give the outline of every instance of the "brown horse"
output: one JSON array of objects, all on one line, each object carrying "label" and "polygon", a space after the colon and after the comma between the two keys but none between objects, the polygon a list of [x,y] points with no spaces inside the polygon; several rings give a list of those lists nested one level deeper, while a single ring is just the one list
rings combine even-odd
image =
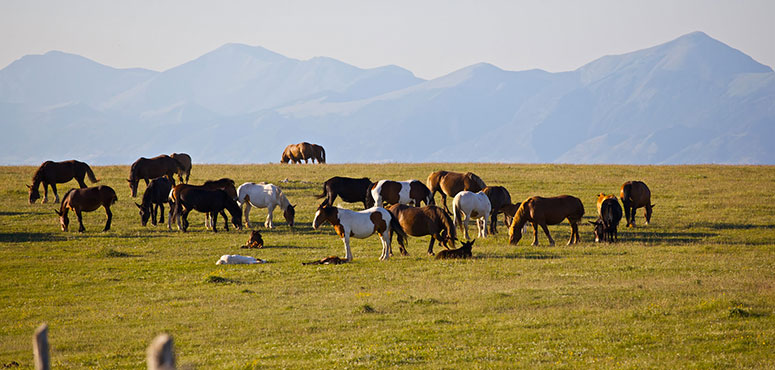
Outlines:
[{"label": "brown horse", "polygon": [[[232,200],[237,201],[237,192],[234,181],[229,178],[222,178],[218,180],[209,180],[201,185],[180,184],[176,186],[174,186],[169,194],[170,208],[170,213],[168,221],[168,229],[171,229],[174,208],[177,201],[179,192],[185,189],[195,188],[209,190],[223,190]],[[207,229],[212,228],[210,214],[206,213],[205,225]],[[225,227],[228,231],[228,223],[225,212],[223,209],[220,213],[223,217],[225,221]],[[173,221],[180,224],[180,220],[178,219]]]},{"label": "brown horse", "polygon": [[[504,212],[505,208],[512,206],[510,194],[507,189],[501,186],[487,186],[482,190],[489,198],[491,205],[491,211],[490,234],[497,234],[496,224],[497,226],[497,215]],[[505,222],[508,215],[504,217],[504,222]],[[512,218],[514,213],[511,213]]]},{"label": "brown horse", "polygon": [[259,248],[257,249],[263,248],[264,244],[263,238],[258,230],[253,230],[249,239],[247,243],[243,246],[240,247],[243,248]]},{"label": "brown horse", "polygon": [[185,175],[185,183],[188,183],[192,166],[191,158],[188,154],[184,153],[174,153],[169,156],[176,160],[180,163],[180,168],[177,174],[178,174],[179,182],[184,184],[184,180],[182,175]]},{"label": "brown horse", "polygon": [[55,184],[60,183],[65,183],[75,178],[81,188],[87,187],[84,181],[84,176],[87,175],[92,183],[98,182],[92,170],[86,163],[74,160],[68,161],[59,162],[47,161],[42,163],[32,178],[32,185],[26,185],[29,189],[29,203],[32,204],[41,197],[38,189],[41,182],[43,184],[44,196],[42,203],[47,203],[48,186],[50,186],[55,196],[55,202],[60,203]]},{"label": "brown horse", "polygon": [[431,200],[435,197],[436,192],[440,192],[444,209],[449,212],[446,202],[446,196],[453,197],[461,191],[467,190],[475,193],[483,190],[486,186],[483,180],[476,175],[470,172],[462,173],[443,171],[436,171],[429,175],[427,181],[427,185],[431,192]]},{"label": "brown horse", "polygon": [[[388,208],[391,213],[399,222],[406,234],[417,237],[427,235],[431,235],[430,242],[427,253],[430,255],[434,255],[433,248],[434,243],[437,239],[441,245],[448,249],[453,246],[456,239],[456,230],[450,216],[439,207],[433,205],[422,207],[413,207],[401,204],[396,204]],[[400,250],[402,254],[407,254],[403,240],[399,239]]]},{"label": "brown horse", "polygon": [[107,221],[103,231],[108,231],[111,225],[112,217],[110,206],[118,200],[115,191],[108,186],[101,185],[94,187],[69,190],[64,196],[59,210],[54,210],[59,217],[62,231],[68,231],[69,221],[68,212],[71,208],[75,212],[79,223],[79,232],[84,232],[85,230],[82,220],[82,212],[89,212],[94,211],[101,206],[104,207],[107,215]]},{"label": "brown horse", "polygon": [[313,152],[313,159],[314,157],[313,164],[315,159],[319,162],[317,163],[325,164],[326,162],[326,158],[325,151],[323,147],[317,144],[312,144]]},{"label": "brown horse", "polygon": [[165,176],[174,183],[173,175],[182,170],[180,162],[167,155],[161,155],[150,159],[142,157],[137,160],[131,165],[128,181],[131,193],[131,197],[136,197],[138,184],[141,179],[145,180],[146,186],[149,184],[149,180],[159,177]]},{"label": "brown horse", "polygon": [[571,226],[571,235],[568,245],[581,242],[578,230],[578,224],[581,220],[584,214],[584,208],[581,200],[575,197],[566,195],[556,197],[546,198],[534,196],[522,202],[511,224],[509,232],[510,240],[510,245],[517,245],[522,236],[520,229],[528,222],[532,223],[534,231],[534,239],[532,245],[537,247],[538,243],[538,226],[540,225],[549,239],[549,245],[554,245],[554,241],[549,232],[547,225],[555,225],[560,223],[567,218]]},{"label": "brown horse", "polygon": [[[301,163],[302,159],[306,164],[310,160],[315,161],[315,150],[312,143],[305,142],[300,143],[288,145],[285,149],[282,155],[280,163],[289,163],[289,161],[296,163]],[[320,162],[319,158],[318,160],[319,164]]]},{"label": "brown horse", "polygon": [[650,191],[646,184],[640,181],[628,181],[623,184],[620,190],[620,197],[624,208],[624,212],[627,224],[627,227],[634,227],[635,225],[634,219],[637,208],[645,207],[646,226],[650,223],[653,208],[655,205],[651,203],[650,199],[651,195]]},{"label": "brown horse", "polygon": [[465,259],[472,258],[472,247],[476,239],[462,242],[462,246],[460,248],[452,250],[446,250],[440,251],[436,258],[437,259]]}]

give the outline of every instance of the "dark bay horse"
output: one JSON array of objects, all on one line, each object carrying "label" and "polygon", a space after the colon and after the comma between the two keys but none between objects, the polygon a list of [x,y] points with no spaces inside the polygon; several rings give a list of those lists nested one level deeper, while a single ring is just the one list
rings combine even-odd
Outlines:
[{"label": "dark bay horse", "polygon": [[[180,184],[173,187],[169,194],[169,200],[171,203],[170,216],[168,222],[168,229],[171,229],[171,223],[175,217],[173,217],[172,213],[178,198],[178,194],[181,190],[191,188],[211,190],[224,190],[228,196],[236,202],[238,198],[237,192],[234,181],[229,178],[222,178],[217,180],[209,180],[201,185]],[[210,213],[207,213],[205,223],[206,228],[211,228],[211,222]],[[228,223],[225,211],[222,210],[220,213],[223,217],[225,221],[225,227],[228,231]],[[180,219],[175,220],[180,226]]]},{"label": "dark bay horse", "polygon": [[[182,184],[176,186],[173,190],[175,197],[174,215],[177,220],[179,228],[185,233],[189,225],[187,218],[189,213],[194,210],[208,214],[212,220],[212,228],[213,232],[217,232],[217,217],[218,213],[223,214],[226,219],[224,209],[230,213],[232,223],[236,229],[241,229],[241,209],[235,200],[224,191],[219,189],[213,190],[205,189]],[[224,226],[228,232],[228,221]]]},{"label": "dark bay horse", "polygon": [[[497,215],[504,212],[505,208],[512,206],[510,194],[506,188],[501,186],[487,186],[482,190],[489,198],[491,205],[491,211],[490,234],[497,234]],[[514,212],[509,215],[513,217]],[[503,219],[505,222],[508,217]]]},{"label": "dark bay horse", "polygon": [[315,150],[312,144],[305,142],[295,144],[291,144],[286,147],[282,155],[281,159],[281,163],[289,163],[289,161],[295,163],[301,163],[302,159],[306,164],[311,159],[314,164],[315,158]]},{"label": "dark bay horse", "polygon": [[64,196],[59,210],[55,210],[60,219],[60,226],[63,231],[68,231],[69,221],[68,212],[71,208],[75,212],[79,223],[79,232],[85,231],[82,219],[82,212],[89,212],[94,211],[101,206],[104,207],[107,215],[107,221],[103,231],[108,231],[111,225],[112,217],[110,206],[118,200],[115,191],[108,186],[101,185],[95,187],[76,189],[70,189]]},{"label": "dark bay horse", "polygon": [[598,218],[595,222],[589,222],[594,226],[595,242],[603,241],[614,242],[618,240],[618,225],[622,217],[622,209],[616,197],[610,197],[604,199],[600,204]]},{"label": "dark bay horse", "polygon": [[624,212],[626,219],[627,227],[635,227],[635,215],[637,208],[641,208],[645,207],[646,226],[650,223],[653,208],[655,205],[651,203],[650,199],[651,195],[649,188],[644,182],[638,181],[628,181],[623,184],[620,190],[620,197],[624,208]]},{"label": "dark bay horse", "polygon": [[549,239],[549,245],[554,245],[554,241],[549,232],[547,225],[555,225],[560,223],[567,218],[571,226],[571,235],[568,245],[581,242],[578,230],[578,224],[584,214],[584,209],[583,204],[579,198],[567,195],[557,197],[545,198],[536,196],[529,198],[523,202],[516,213],[509,230],[510,244],[516,246],[522,236],[521,229],[528,222],[532,223],[534,231],[533,247],[538,245],[538,226],[540,225]]},{"label": "dark bay horse", "polygon": [[182,170],[180,162],[167,155],[161,155],[150,159],[142,157],[135,161],[131,166],[128,181],[131,192],[131,197],[136,197],[138,184],[141,179],[148,185],[150,179],[165,176],[174,183],[173,175]]},{"label": "dark bay horse", "polygon": [[323,147],[317,144],[311,144],[313,149],[313,156],[314,160],[312,161],[316,160],[321,164],[325,164],[326,162],[326,158],[325,151]]},{"label": "dark bay horse", "polygon": [[184,183],[184,179],[183,179],[182,175],[185,175],[185,183],[188,183],[192,166],[191,158],[188,154],[184,153],[174,153],[169,156],[178,161],[180,165],[180,170],[179,168],[178,173],[179,183]]},{"label": "dark bay horse", "polygon": [[86,163],[74,160],[59,162],[47,161],[42,163],[35,173],[32,179],[32,185],[26,185],[29,189],[29,203],[33,204],[36,200],[40,198],[39,189],[39,184],[43,183],[44,195],[42,203],[47,203],[48,186],[50,186],[55,196],[55,202],[59,204],[59,198],[56,188],[56,183],[65,183],[73,179],[77,181],[81,189],[87,187],[84,181],[84,176],[88,176],[89,180],[93,183],[98,182],[92,170]]},{"label": "dark bay horse", "polygon": [[460,248],[452,250],[446,250],[440,251],[438,255],[436,255],[435,259],[465,259],[472,258],[472,247],[476,239],[462,242],[462,246]]},{"label": "dark bay horse", "polygon": [[329,179],[323,184],[323,193],[316,196],[319,199],[326,197],[324,203],[332,207],[338,195],[346,202],[362,202],[365,208],[367,208],[367,199],[370,195],[369,190],[372,183],[369,178],[353,178],[336,176]]},{"label": "dark bay horse", "polygon": [[440,192],[444,209],[449,212],[446,202],[446,196],[453,197],[461,191],[467,190],[475,193],[483,190],[486,186],[483,180],[476,175],[470,172],[462,173],[443,171],[436,171],[429,175],[427,181],[427,186],[431,192],[431,198],[435,197],[436,192]]},{"label": "dark bay horse", "polygon": [[[392,215],[396,218],[403,229],[408,235],[418,237],[420,236],[431,235],[430,242],[427,253],[433,255],[433,247],[435,240],[448,249],[453,246],[456,239],[456,230],[453,224],[451,217],[439,207],[433,205],[422,207],[413,207],[401,204],[396,204],[388,208]],[[400,249],[402,254],[407,254],[403,240],[399,240]]]},{"label": "dark bay horse", "polygon": [[[141,217],[141,222],[142,226],[146,226],[149,219],[150,218],[153,225],[157,226],[157,213],[159,216],[159,222],[164,224],[164,204],[169,202],[168,198],[171,190],[174,184],[170,180],[165,177],[159,177],[151,181],[143,195],[141,204],[135,203],[139,209],[139,213]],[[158,212],[160,207],[160,213]]]}]

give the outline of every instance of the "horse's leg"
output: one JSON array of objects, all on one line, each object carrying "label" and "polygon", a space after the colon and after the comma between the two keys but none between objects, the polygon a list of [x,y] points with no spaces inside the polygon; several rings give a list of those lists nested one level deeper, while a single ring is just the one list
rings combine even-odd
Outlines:
[{"label": "horse's leg", "polygon": [[107,221],[104,229],[103,232],[110,230],[110,228],[112,220],[112,213],[109,205],[104,205],[104,207],[106,211],[107,217]]},{"label": "horse's leg", "polygon": [[245,208],[243,212],[244,223],[246,227],[246,228],[250,229],[251,228],[249,218],[250,211],[252,207],[250,201],[245,201],[244,204],[245,204]]},{"label": "horse's leg", "polygon": [[265,223],[265,227],[270,228],[270,229],[273,228],[273,224],[272,220],[273,216],[273,211],[275,207],[275,205],[270,205],[267,207],[268,211],[267,217]]},{"label": "horse's leg", "polygon": [[183,210],[182,214],[178,216],[178,221],[179,227],[180,229],[180,225],[182,222],[182,232],[186,232],[189,225],[187,218],[191,210],[189,209],[185,209],[187,210]]},{"label": "horse's leg", "polygon": [[631,210],[629,204],[629,203],[625,204],[624,205],[624,210],[626,223],[626,227],[631,227],[630,216]]},{"label": "horse's leg", "polygon": [[470,215],[468,214],[466,214],[464,219],[463,222],[464,235],[466,239],[466,240],[470,240],[469,234],[468,231],[468,224],[470,219]]},{"label": "horse's leg", "polygon": [[217,211],[213,211],[208,213],[212,221],[212,229],[214,233],[217,233],[217,219],[218,213]]},{"label": "horse's leg", "polygon": [[154,226],[158,225],[157,224],[157,218],[158,208],[158,204],[154,204],[152,203],[150,208],[151,214],[151,221]]},{"label": "horse's leg", "polygon": [[82,221],[82,213],[80,210],[76,210],[75,212],[79,223],[79,232],[84,232],[85,230],[85,228]]},{"label": "horse's leg", "polygon": [[636,209],[635,207],[631,207],[631,220],[629,226],[630,227],[635,227],[635,221]]},{"label": "horse's leg", "polygon": [[447,197],[443,190],[441,192],[440,190],[441,200],[443,207],[448,214],[450,213],[449,209],[447,205],[446,200]]},{"label": "horse's leg", "polygon": [[555,244],[555,243],[549,232],[548,227],[546,223],[542,223],[540,226],[541,226],[547,237],[549,241],[549,246],[554,246]]},{"label": "horse's leg", "polygon": [[482,224],[479,230],[482,238],[486,238],[487,236],[487,218],[486,216],[480,218],[481,224]]},{"label": "horse's leg", "polygon": [[538,246],[538,225],[536,222],[532,222],[533,229],[534,233],[534,239],[532,245],[534,246]]},{"label": "horse's leg", "polygon": [[350,231],[348,228],[344,228],[344,236],[342,239],[344,244],[345,250],[345,258],[348,262],[352,261],[353,256],[352,256],[350,244]]},{"label": "horse's leg", "polygon": [[493,212],[491,213],[490,222],[490,234],[495,235],[497,232],[496,228],[497,222],[497,213]]},{"label": "horse's leg", "polygon": [[392,253],[390,239],[389,229],[387,229],[381,234],[379,236],[382,243],[383,248],[382,255],[379,260],[388,260]]},{"label": "horse's leg", "polygon": [[43,199],[41,203],[43,204],[48,202],[48,196],[47,198],[48,190],[48,184],[45,182],[43,182],[44,195]]},{"label": "horse's leg", "polygon": [[[221,209],[220,213],[224,220],[224,225],[225,231],[229,231],[228,220],[228,218],[226,214],[225,209]],[[215,227],[215,220],[213,220],[213,227]]]},{"label": "horse's leg", "polygon": [[84,181],[84,174],[80,174],[82,175],[79,177],[75,177],[75,178],[78,183],[80,188],[86,188],[87,186]]},{"label": "horse's leg", "polygon": [[569,221],[569,222],[571,226],[571,235],[569,240],[567,244],[568,245],[574,244],[579,242],[578,229],[577,225],[574,221],[570,220]]},{"label": "horse's leg", "polygon": [[157,204],[157,205],[160,209],[159,218],[159,223],[163,224],[164,222],[164,215],[163,217],[164,211],[164,205],[162,202],[161,204]]}]

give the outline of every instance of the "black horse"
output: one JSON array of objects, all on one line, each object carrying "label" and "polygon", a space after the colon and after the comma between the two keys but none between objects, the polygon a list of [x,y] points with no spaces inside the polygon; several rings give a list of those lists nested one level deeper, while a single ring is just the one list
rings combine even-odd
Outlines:
[{"label": "black horse", "polygon": [[618,225],[621,220],[623,215],[623,211],[618,201],[615,197],[604,199],[601,205],[600,214],[596,222],[589,222],[594,225],[595,241],[597,242],[602,241],[613,242],[618,241]]},{"label": "black horse", "polygon": [[[241,229],[241,222],[242,217],[240,208],[236,201],[226,192],[219,189],[211,190],[195,187],[187,187],[183,185],[176,186],[175,198],[174,217],[178,219],[178,227],[186,233],[189,224],[187,220],[188,214],[193,210],[209,214],[212,220],[212,224],[213,232],[217,232],[217,215],[225,209],[230,213],[232,223],[236,229]],[[228,223],[224,225],[228,232]]]},{"label": "black horse", "polygon": [[369,178],[353,178],[336,176],[329,179],[323,184],[323,193],[316,197],[319,199],[326,197],[324,204],[332,206],[337,197],[341,197],[343,201],[352,203],[357,202],[362,202],[365,208],[367,208],[367,200],[369,197],[369,189],[372,183]]},{"label": "black horse", "polygon": [[[164,223],[164,204],[170,202],[168,198],[171,190],[174,184],[170,180],[165,177],[159,177],[151,181],[142,197],[142,203],[140,204],[135,203],[139,209],[139,213],[141,217],[141,222],[142,226],[146,226],[149,219],[150,218],[153,225],[157,226],[157,212],[159,216],[159,223]],[[172,205],[170,205],[170,212],[172,212]],[[162,212],[159,213],[159,207]]]},{"label": "black horse", "polygon": [[47,203],[48,186],[50,186],[55,196],[55,202],[59,204],[59,198],[56,187],[56,183],[65,183],[73,179],[77,181],[81,189],[87,187],[84,181],[84,176],[88,176],[89,180],[93,183],[98,182],[92,170],[86,163],[74,160],[59,162],[47,161],[42,163],[32,178],[32,185],[26,185],[29,189],[29,203],[32,204],[41,197],[38,188],[41,183],[43,184],[44,196],[42,203]]}]

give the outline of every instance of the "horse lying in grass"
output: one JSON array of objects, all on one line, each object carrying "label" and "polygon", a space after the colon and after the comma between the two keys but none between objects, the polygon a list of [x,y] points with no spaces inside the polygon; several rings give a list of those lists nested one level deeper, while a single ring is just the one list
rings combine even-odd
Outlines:
[{"label": "horse lying in grass", "polygon": [[253,230],[249,239],[247,243],[243,246],[240,247],[249,249],[256,248],[258,249],[263,248],[264,244],[263,238],[258,230]]},{"label": "horse lying in grass", "polygon": [[379,260],[388,260],[392,253],[391,245],[392,233],[396,233],[400,245],[407,236],[398,221],[393,217],[391,213],[383,208],[375,207],[359,212],[331,206],[324,203],[317,208],[312,225],[314,229],[318,229],[323,223],[328,222],[333,226],[338,236],[343,240],[345,248],[345,259],[350,262],[353,257],[351,252],[350,237],[361,239],[367,238],[376,232],[379,236],[382,243],[382,252]]},{"label": "horse lying in grass", "polygon": [[618,201],[615,197],[609,197],[602,201],[601,204],[598,219],[594,222],[589,221],[594,226],[595,242],[604,241],[613,242],[618,241],[618,225],[622,217],[622,209]]},{"label": "horse lying in grass", "polygon": [[[456,230],[453,222],[448,214],[441,208],[433,205],[424,207],[413,207],[401,204],[396,204],[387,208],[391,213],[399,222],[402,228],[408,235],[418,237],[420,236],[431,235],[430,243],[427,252],[430,256],[434,254],[433,250],[434,242],[437,241],[443,246],[448,249],[453,246],[456,239]],[[407,255],[406,248],[401,239],[399,239],[400,250],[402,254]]]},{"label": "horse lying in grass", "polygon": [[319,199],[324,198],[327,205],[333,206],[338,195],[343,201],[351,203],[356,202],[363,202],[364,208],[368,208],[366,199],[370,197],[370,188],[372,184],[369,178],[353,178],[336,176],[329,179],[323,184],[323,193],[316,196]]},{"label": "horse lying in grass", "polygon": [[40,198],[40,194],[38,189],[40,184],[43,184],[44,195],[42,203],[48,202],[48,187],[50,186],[55,197],[55,203],[59,203],[60,199],[57,193],[56,184],[68,182],[74,178],[78,183],[80,188],[87,188],[83,178],[87,176],[92,183],[98,182],[91,168],[86,163],[73,160],[60,162],[46,161],[37,169],[32,179],[32,185],[26,185],[29,189],[29,203],[34,204],[36,200]]},{"label": "horse lying in grass", "polygon": [[101,185],[101,186],[79,189],[70,189],[63,197],[60,209],[55,211],[59,218],[61,230],[67,232],[69,224],[68,212],[71,208],[75,212],[79,223],[79,232],[84,232],[85,230],[82,219],[82,212],[89,212],[94,211],[101,206],[104,207],[107,215],[107,220],[103,231],[108,231],[111,225],[112,217],[110,206],[118,200],[115,191],[108,186]]},{"label": "horse lying in grass", "polygon": [[417,180],[397,181],[385,180],[381,180],[376,183],[372,184],[370,188],[370,195],[367,199],[366,206],[371,207],[376,206],[383,207],[383,202],[389,205],[396,204],[412,204],[419,207],[423,201],[428,205],[433,205],[434,203],[430,190],[421,182]]},{"label": "horse lying in grass", "polygon": [[556,197],[546,198],[536,196],[529,198],[521,203],[510,226],[509,235],[511,245],[517,245],[522,236],[521,230],[527,222],[531,222],[534,230],[534,239],[532,245],[537,247],[538,243],[538,226],[540,225],[544,231],[549,241],[549,245],[554,245],[554,241],[551,236],[549,231],[547,225],[555,225],[560,223],[567,218],[571,226],[571,235],[568,245],[581,242],[578,230],[578,224],[584,214],[584,208],[581,200],[575,197],[566,195]]},{"label": "horse lying in grass", "polygon": [[449,212],[446,202],[446,196],[453,197],[461,191],[465,191],[478,192],[484,189],[486,185],[483,180],[476,175],[470,172],[463,173],[443,171],[437,171],[430,174],[426,182],[428,187],[431,192],[431,199],[433,199],[436,192],[440,192],[444,210]]},{"label": "horse lying in grass", "polygon": [[302,262],[302,265],[326,265],[330,264],[337,265],[346,263],[348,261],[337,256],[329,256],[322,259],[310,262]]},{"label": "horse lying in grass", "polygon": [[[468,223],[471,218],[476,219],[478,230],[478,237],[483,238],[487,236],[487,220],[490,216],[492,210],[489,198],[481,191],[476,193],[468,191],[462,191],[457,194],[453,200],[453,206],[454,222],[455,226],[460,227],[464,232],[466,240],[470,239],[468,232]],[[461,220],[461,215],[465,215],[465,219]]]},{"label": "horse lying in grass", "polygon": [[620,190],[620,196],[624,209],[624,213],[628,227],[635,227],[635,215],[637,208],[645,208],[645,212],[646,226],[650,223],[653,208],[655,205],[651,203],[650,199],[651,195],[650,190],[646,184],[640,181],[628,181],[623,184]]},{"label": "horse lying in grass", "polygon": [[[169,202],[168,197],[173,185],[171,181],[165,177],[159,177],[151,181],[143,195],[141,204],[135,203],[138,208],[141,219],[141,225],[146,226],[149,218],[153,225],[157,226],[157,213],[159,217],[159,223],[164,223],[164,204]],[[172,206],[170,206],[170,212],[172,212]]]},{"label": "horse lying in grass", "polygon": [[[177,220],[178,228],[186,233],[189,224],[187,220],[188,215],[192,210],[196,210],[200,212],[208,213],[212,221],[212,228],[213,232],[217,232],[217,217],[218,213],[224,213],[224,209],[230,212],[232,223],[236,229],[242,229],[240,208],[237,204],[235,200],[224,191],[219,189],[211,190],[181,184],[173,188],[172,192],[175,197],[174,218]],[[226,232],[228,229],[228,221],[225,225]]]},{"label": "horse lying in grass", "polygon": [[249,214],[252,207],[264,208],[268,208],[268,214],[264,226],[268,228],[273,228],[273,211],[278,205],[282,211],[285,218],[291,228],[294,226],[295,211],[295,206],[291,205],[288,199],[279,187],[272,184],[246,182],[239,186],[237,190],[237,200],[241,207],[244,206],[244,222],[246,227],[250,228]]},{"label": "horse lying in grass", "polygon": [[476,239],[462,242],[462,246],[460,248],[452,250],[445,250],[441,251],[436,255],[435,259],[465,259],[472,258],[472,247]]}]

